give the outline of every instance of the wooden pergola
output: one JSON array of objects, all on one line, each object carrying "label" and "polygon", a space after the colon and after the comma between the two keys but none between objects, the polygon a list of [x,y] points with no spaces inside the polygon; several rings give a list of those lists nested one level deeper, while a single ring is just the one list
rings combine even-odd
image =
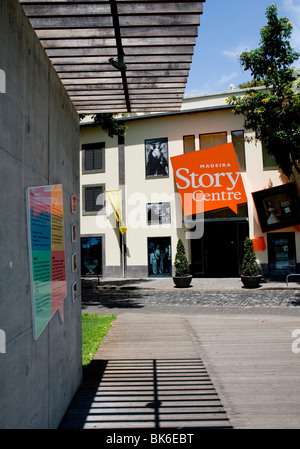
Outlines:
[{"label": "wooden pergola", "polygon": [[114,112],[147,112],[174,111],[180,108],[190,67],[204,1],[137,0],[19,0],[26,14],[78,112],[84,114]]}]

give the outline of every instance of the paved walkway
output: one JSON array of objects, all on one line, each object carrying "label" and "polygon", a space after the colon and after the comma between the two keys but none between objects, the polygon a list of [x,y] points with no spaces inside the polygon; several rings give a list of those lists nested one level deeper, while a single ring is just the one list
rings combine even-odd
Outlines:
[{"label": "paved walkway", "polygon": [[[205,281],[205,291],[199,278],[190,289],[179,291],[166,282],[160,288],[157,281],[101,281],[88,288],[84,287],[83,298],[83,311],[118,313],[117,318],[95,356],[82,385],[62,423],[62,428],[96,428],[111,431],[126,429],[137,435],[140,429],[176,429],[186,433],[188,429],[215,428],[252,429],[259,428],[271,428],[275,429],[300,428],[300,351],[300,343],[296,339],[300,334],[300,298],[299,285],[267,284],[254,291],[246,291],[236,281],[220,280]],[[183,297],[185,301],[200,301],[196,304],[182,306],[179,299]],[[220,295],[223,299],[223,305],[211,305]],[[165,304],[172,300],[172,305]]]},{"label": "paved walkway", "polygon": [[189,288],[181,289],[174,286],[172,278],[150,278],[146,279],[106,279],[96,280],[89,279],[83,281],[82,304],[82,311],[92,313],[109,313],[120,314],[125,312],[138,313],[175,313],[188,314],[217,312],[224,313],[242,313],[254,313],[257,308],[264,309],[268,313],[277,313],[279,308],[281,313],[294,315],[300,308],[300,284],[295,282],[289,282],[287,287],[286,282],[263,282],[258,289],[244,289],[239,278],[229,278],[207,279],[195,278]]}]

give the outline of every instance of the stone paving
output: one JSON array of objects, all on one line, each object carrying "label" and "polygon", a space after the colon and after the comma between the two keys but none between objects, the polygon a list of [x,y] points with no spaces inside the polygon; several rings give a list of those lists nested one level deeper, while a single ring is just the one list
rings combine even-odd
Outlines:
[{"label": "stone paving", "polygon": [[82,307],[83,311],[98,313],[112,312],[117,313],[137,311],[141,313],[163,312],[174,313],[182,310],[186,313],[205,312],[214,309],[228,311],[241,310],[250,311],[256,308],[267,309],[271,313],[280,308],[280,313],[289,313],[296,314],[300,313],[300,288],[298,283],[291,283],[287,286],[285,282],[266,282],[256,289],[243,289],[240,279],[194,279],[190,288],[181,289],[175,288],[170,278],[168,279],[149,279],[131,280],[127,279],[103,280],[98,281],[94,279],[83,280],[82,289]]}]

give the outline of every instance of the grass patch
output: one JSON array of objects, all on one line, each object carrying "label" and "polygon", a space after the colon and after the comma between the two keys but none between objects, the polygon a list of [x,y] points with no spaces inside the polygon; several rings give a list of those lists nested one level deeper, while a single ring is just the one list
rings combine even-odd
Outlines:
[{"label": "grass patch", "polygon": [[116,318],[116,315],[104,315],[83,313],[82,316],[82,365],[87,366],[91,361],[96,352],[107,333],[113,322]]}]

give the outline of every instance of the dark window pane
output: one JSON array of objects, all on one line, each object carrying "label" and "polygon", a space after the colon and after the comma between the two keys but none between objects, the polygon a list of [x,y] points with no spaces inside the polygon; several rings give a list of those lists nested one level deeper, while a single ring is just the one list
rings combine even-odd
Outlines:
[{"label": "dark window pane", "polygon": [[263,163],[263,168],[266,169],[274,169],[278,168],[278,165],[274,156],[269,154],[266,149],[266,147],[264,143],[262,141],[262,145]]},{"label": "dark window pane", "polygon": [[94,169],[93,156],[94,150],[85,150],[85,170],[92,170]]},{"label": "dark window pane", "polygon": [[244,143],[244,132],[245,131],[242,130],[238,131],[232,131],[232,141],[239,164],[240,168],[240,170],[246,170],[245,156]]},{"label": "dark window pane", "polygon": [[193,135],[189,135],[191,136],[185,136],[183,137],[184,147],[184,153],[187,153],[195,151],[195,136]]},{"label": "dark window pane", "polygon": [[104,205],[102,204],[95,204],[97,203],[97,199],[100,194],[103,193],[103,187],[101,186],[97,186],[95,187],[85,187],[85,212],[94,212],[98,211],[102,209]]},{"label": "dark window pane", "polygon": [[94,169],[98,169],[101,170],[102,168],[102,149],[95,149],[94,151],[93,149],[94,161]]},{"label": "dark window pane", "polygon": [[104,169],[104,155],[105,145],[102,141],[102,143],[98,143],[88,144],[83,145],[82,148],[84,152],[84,165],[83,169],[86,171],[95,170],[103,171]]}]

